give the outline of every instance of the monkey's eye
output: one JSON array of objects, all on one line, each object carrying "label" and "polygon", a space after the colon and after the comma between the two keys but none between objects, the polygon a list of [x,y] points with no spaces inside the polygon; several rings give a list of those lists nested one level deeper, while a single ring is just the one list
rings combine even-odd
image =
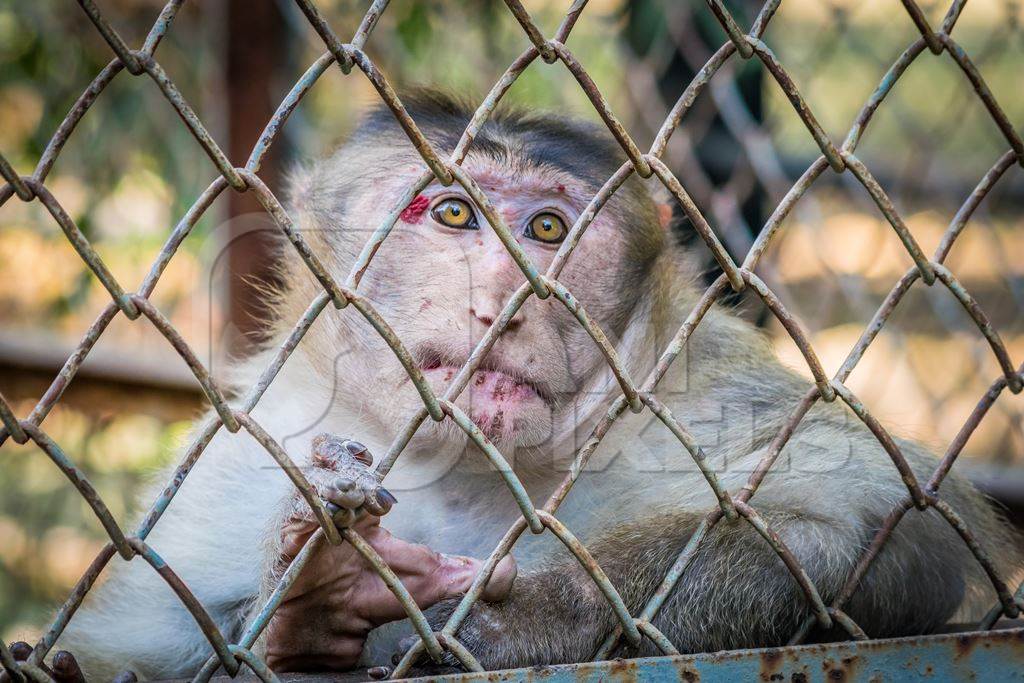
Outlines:
[{"label": "monkey's eye", "polygon": [[526,237],[547,243],[559,243],[563,241],[566,236],[568,231],[562,218],[555,214],[546,212],[537,215],[530,220],[526,227]]},{"label": "monkey's eye", "polygon": [[431,215],[434,220],[446,226],[459,229],[478,229],[475,213],[472,208],[467,202],[457,198],[448,198],[436,205],[431,211]]}]

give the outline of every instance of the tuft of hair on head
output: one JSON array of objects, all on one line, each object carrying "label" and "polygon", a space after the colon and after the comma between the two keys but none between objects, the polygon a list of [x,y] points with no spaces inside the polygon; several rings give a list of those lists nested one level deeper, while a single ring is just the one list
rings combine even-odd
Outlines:
[{"label": "tuft of hair on head", "polygon": [[[500,162],[516,161],[567,172],[597,188],[627,159],[605,126],[553,112],[532,110],[502,101],[489,115],[473,139],[471,153],[490,155]],[[443,156],[453,151],[473,118],[476,109],[465,96],[434,88],[416,88],[400,93],[400,100],[420,130]],[[406,136],[389,108],[381,103],[369,111],[352,135],[349,144],[378,146],[382,139],[407,145]]]}]

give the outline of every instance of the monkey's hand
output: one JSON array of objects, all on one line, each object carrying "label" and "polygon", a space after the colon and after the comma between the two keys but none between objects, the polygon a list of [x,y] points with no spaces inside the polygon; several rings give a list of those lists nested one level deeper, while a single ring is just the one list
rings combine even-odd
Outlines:
[{"label": "monkey's hand", "polygon": [[[370,629],[407,616],[401,605],[369,563],[347,542],[336,546],[324,545],[311,557],[266,628],[266,653],[268,665],[276,671],[341,670],[352,668],[357,662]],[[370,467],[373,458],[362,444],[324,434],[313,440],[315,471],[308,477],[325,501],[338,509],[334,519],[354,530],[373,547],[403,583],[421,609],[466,593],[482,563],[479,559],[439,554],[424,545],[407,543],[380,527],[380,516],[386,514],[397,500],[381,486]],[[283,527],[279,573],[298,554],[317,527],[304,501],[296,501],[293,514]],[[486,600],[501,600],[507,595],[517,572],[512,558],[498,567],[483,594]]]}]

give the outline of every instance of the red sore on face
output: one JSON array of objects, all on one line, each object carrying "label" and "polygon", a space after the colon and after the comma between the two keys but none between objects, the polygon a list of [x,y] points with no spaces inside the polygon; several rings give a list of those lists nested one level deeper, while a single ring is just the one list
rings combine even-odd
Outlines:
[{"label": "red sore on face", "polygon": [[419,223],[422,217],[429,204],[429,199],[423,195],[417,195],[410,203],[400,214],[400,219],[407,223]]}]

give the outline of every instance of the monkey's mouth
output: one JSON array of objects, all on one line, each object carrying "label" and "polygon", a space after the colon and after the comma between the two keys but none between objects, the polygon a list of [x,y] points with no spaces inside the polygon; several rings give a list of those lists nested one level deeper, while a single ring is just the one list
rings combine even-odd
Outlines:
[{"label": "monkey's mouth", "polygon": [[[490,359],[485,359],[473,374],[461,396],[468,397],[471,405],[478,403],[505,406],[537,400],[548,406],[554,405],[553,397],[543,383],[533,381],[514,369]],[[420,368],[428,378],[437,378],[447,384],[454,379],[462,368],[462,364],[458,359],[449,358],[435,352],[420,354]]]},{"label": "monkey's mouth", "polygon": [[[515,438],[516,434],[538,417],[537,411],[551,412],[550,404],[535,384],[498,370],[478,369],[473,374],[465,389],[456,402],[491,441],[495,441]],[[424,367],[423,372],[428,381],[437,380],[438,384],[447,385],[458,373],[461,367],[440,364],[433,367]]]},{"label": "monkey's mouth", "polygon": [[[530,381],[499,370],[481,368],[476,370],[466,388],[460,395],[481,398],[486,398],[498,402],[516,402],[537,399],[549,404],[551,400],[541,386]],[[461,366],[438,364],[420,366],[426,377],[440,377],[447,383],[454,379],[461,369]]]}]

